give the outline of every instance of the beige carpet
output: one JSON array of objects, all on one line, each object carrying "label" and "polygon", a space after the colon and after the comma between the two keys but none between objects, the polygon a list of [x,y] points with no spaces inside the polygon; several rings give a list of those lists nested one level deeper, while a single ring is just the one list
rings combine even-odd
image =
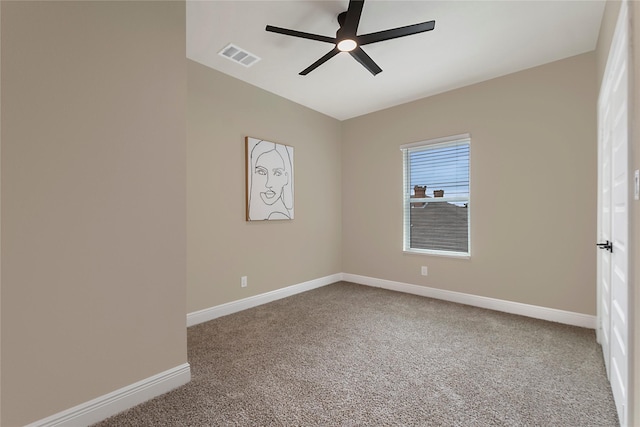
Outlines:
[{"label": "beige carpet", "polygon": [[595,341],[594,331],[348,283],[341,282],[188,328],[188,356],[192,369],[192,380],[189,384],[102,422],[99,426],[514,426],[617,426],[618,422],[599,347]]}]

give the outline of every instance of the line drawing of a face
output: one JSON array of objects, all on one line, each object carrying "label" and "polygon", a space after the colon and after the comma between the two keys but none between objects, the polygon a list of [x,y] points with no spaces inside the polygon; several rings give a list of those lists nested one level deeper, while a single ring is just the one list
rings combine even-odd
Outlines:
[{"label": "line drawing of a face", "polygon": [[254,175],[255,184],[260,190],[264,189],[266,191],[260,191],[260,196],[263,202],[268,205],[272,205],[278,201],[282,196],[283,188],[289,181],[288,172],[285,171],[284,160],[275,149],[260,155],[256,161],[256,165]]},{"label": "line drawing of a face", "polygon": [[250,151],[248,168],[250,172],[248,177],[250,186],[248,201],[249,205],[248,220],[293,219],[293,148],[280,144],[249,138],[246,140],[254,146],[247,145]]}]

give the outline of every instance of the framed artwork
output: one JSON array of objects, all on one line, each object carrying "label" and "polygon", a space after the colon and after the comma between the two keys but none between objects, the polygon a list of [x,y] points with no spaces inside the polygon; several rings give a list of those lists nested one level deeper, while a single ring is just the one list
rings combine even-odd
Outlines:
[{"label": "framed artwork", "polygon": [[294,218],[294,151],[293,147],[246,136],[245,140],[246,176],[246,221],[275,220],[289,220]]}]

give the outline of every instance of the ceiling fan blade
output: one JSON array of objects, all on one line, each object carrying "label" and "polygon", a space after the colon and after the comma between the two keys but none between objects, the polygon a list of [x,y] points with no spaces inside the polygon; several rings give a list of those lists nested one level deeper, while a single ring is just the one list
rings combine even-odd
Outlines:
[{"label": "ceiling fan blade", "polygon": [[364,0],[350,0],[346,14],[345,21],[340,30],[344,33],[355,36],[358,27],[364,4]]},{"label": "ceiling fan blade", "polygon": [[375,76],[383,70],[358,46],[353,51],[349,52],[351,55],[353,57],[369,71]]},{"label": "ceiling fan blade", "polygon": [[336,39],[333,37],[324,36],[293,30],[267,25],[265,29],[267,31],[296,37],[336,44]]},{"label": "ceiling fan blade", "polygon": [[321,65],[339,53],[340,52],[336,47],[333,49],[318,60],[305,69],[298,74],[300,75],[306,75],[310,72],[314,70]]},{"label": "ceiling fan blade", "polygon": [[363,45],[406,36],[433,30],[435,27],[435,20],[406,26],[358,36],[358,41],[359,45]]}]

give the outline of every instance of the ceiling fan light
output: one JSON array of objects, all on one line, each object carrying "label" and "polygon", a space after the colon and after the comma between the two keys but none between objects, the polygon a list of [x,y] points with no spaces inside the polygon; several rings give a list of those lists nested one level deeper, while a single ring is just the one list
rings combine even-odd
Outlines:
[{"label": "ceiling fan light", "polygon": [[337,43],[337,47],[339,51],[345,52],[349,52],[354,50],[357,46],[357,42],[351,39],[343,39]]}]

